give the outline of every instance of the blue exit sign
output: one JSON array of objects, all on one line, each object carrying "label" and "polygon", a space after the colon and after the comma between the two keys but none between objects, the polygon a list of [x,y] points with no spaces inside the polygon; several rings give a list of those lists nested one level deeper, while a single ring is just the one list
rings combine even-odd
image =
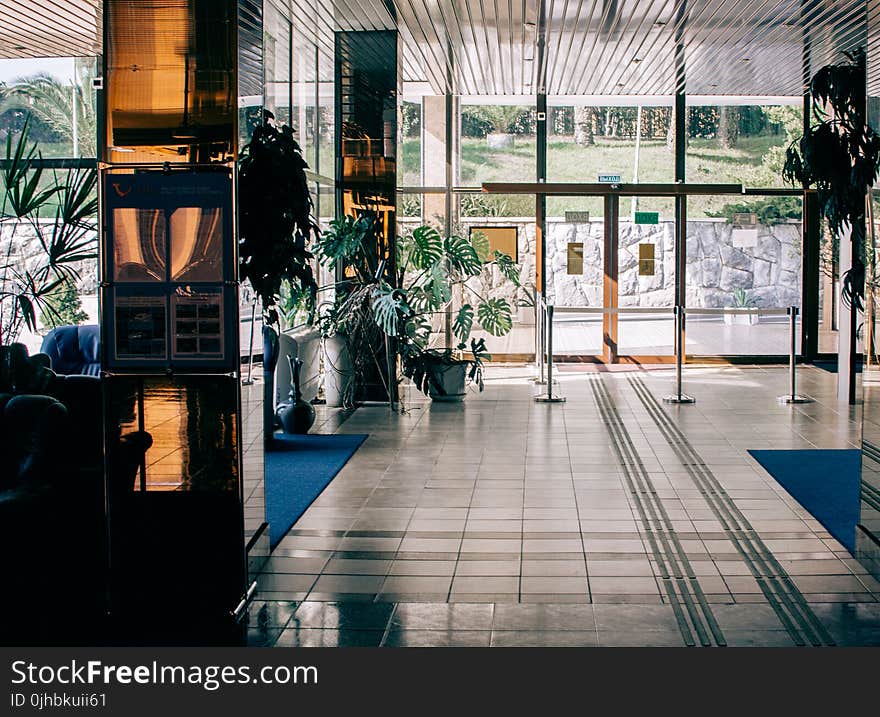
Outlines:
[{"label": "blue exit sign", "polygon": [[600,183],[621,184],[621,174],[616,174],[604,173],[598,175],[598,182]]}]

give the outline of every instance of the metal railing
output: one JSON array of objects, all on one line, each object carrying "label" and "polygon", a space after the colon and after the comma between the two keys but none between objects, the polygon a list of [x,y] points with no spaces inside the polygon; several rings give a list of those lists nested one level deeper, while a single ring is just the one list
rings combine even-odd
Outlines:
[{"label": "metal railing", "polygon": [[683,365],[685,358],[685,315],[739,315],[790,316],[789,380],[791,393],[778,397],[778,402],[784,404],[807,403],[813,400],[797,393],[797,319],[799,308],[795,306],[782,309],[740,308],[688,308],[680,306],[667,307],[556,307],[550,303],[539,293],[536,298],[536,362],[539,373],[534,383],[547,386],[546,392],[535,396],[535,402],[564,402],[565,398],[553,394],[553,321],[555,313],[608,315],[673,313],[675,318],[674,352],[675,356],[675,393],[662,398],[665,403],[676,404],[693,404],[697,399],[683,391]]}]

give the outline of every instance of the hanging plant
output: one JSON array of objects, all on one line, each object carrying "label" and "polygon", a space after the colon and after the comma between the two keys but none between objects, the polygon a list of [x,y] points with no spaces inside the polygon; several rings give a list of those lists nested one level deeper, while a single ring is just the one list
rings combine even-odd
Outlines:
[{"label": "hanging plant", "polygon": [[824,67],[817,72],[810,84],[813,122],[803,136],[792,143],[787,150],[782,176],[787,183],[816,188],[820,208],[828,223],[829,230],[837,242],[849,228],[852,242],[852,267],[842,275],[842,297],[845,304],[860,311],[863,307],[865,268],[864,258],[865,240],[866,196],[876,180],[880,166],[880,137],[867,125],[866,62],[864,50],[846,53],[847,62]]},{"label": "hanging plant", "polygon": [[264,122],[254,130],[251,142],[242,148],[238,174],[240,275],[242,280],[248,280],[261,302],[265,323],[272,325],[278,323],[278,306],[284,282],[288,282],[297,299],[313,306],[317,287],[310,262],[312,255],[308,250],[311,239],[319,235],[318,225],[313,215],[313,205],[305,172],[308,166],[289,126],[276,127],[272,113],[264,110]]}]

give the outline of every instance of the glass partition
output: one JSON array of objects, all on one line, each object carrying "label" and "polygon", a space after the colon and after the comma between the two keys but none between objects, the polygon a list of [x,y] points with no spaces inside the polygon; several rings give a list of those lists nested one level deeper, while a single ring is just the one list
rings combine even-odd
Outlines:
[{"label": "glass partition", "polygon": [[536,114],[534,101],[521,96],[516,104],[502,104],[495,97],[491,101],[480,98],[461,98],[459,121],[460,138],[457,182],[459,186],[478,187],[484,182],[501,181],[527,181],[536,177]]},{"label": "glass partition", "polygon": [[686,175],[689,182],[720,183],[741,183],[749,187],[782,187],[781,173],[785,150],[803,131],[803,98],[797,95],[784,104],[746,104],[749,100],[736,104],[702,104],[689,107],[687,124]]},{"label": "glass partition", "polygon": [[619,174],[624,182],[672,182],[674,178],[674,157],[672,137],[670,133],[671,106],[637,106],[635,98],[630,98],[634,104],[623,106],[589,106],[569,104],[575,98],[558,98],[549,102],[548,115],[547,179],[556,182],[595,182],[599,173]]},{"label": "glass partition", "polygon": [[[687,308],[705,312],[688,314],[686,338],[688,355],[788,355],[790,351],[790,319],[784,312],[790,306],[802,307],[802,201],[800,197],[783,196],[745,197],[727,195],[723,196],[693,196],[688,198],[686,297]],[[722,309],[734,309],[737,313],[725,313]],[[800,351],[800,336],[798,331],[797,346]]]}]

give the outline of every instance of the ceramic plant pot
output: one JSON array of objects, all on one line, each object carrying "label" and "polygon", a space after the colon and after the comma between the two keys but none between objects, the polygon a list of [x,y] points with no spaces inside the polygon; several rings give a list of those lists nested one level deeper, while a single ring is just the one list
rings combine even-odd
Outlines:
[{"label": "ceramic plant pot", "polygon": [[433,380],[443,389],[442,393],[436,390],[432,384],[429,392],[432,400],[440,402],[462,402],[466,396],[466,387],[467,373],[469,366],[468,361],[435,367]]}]

